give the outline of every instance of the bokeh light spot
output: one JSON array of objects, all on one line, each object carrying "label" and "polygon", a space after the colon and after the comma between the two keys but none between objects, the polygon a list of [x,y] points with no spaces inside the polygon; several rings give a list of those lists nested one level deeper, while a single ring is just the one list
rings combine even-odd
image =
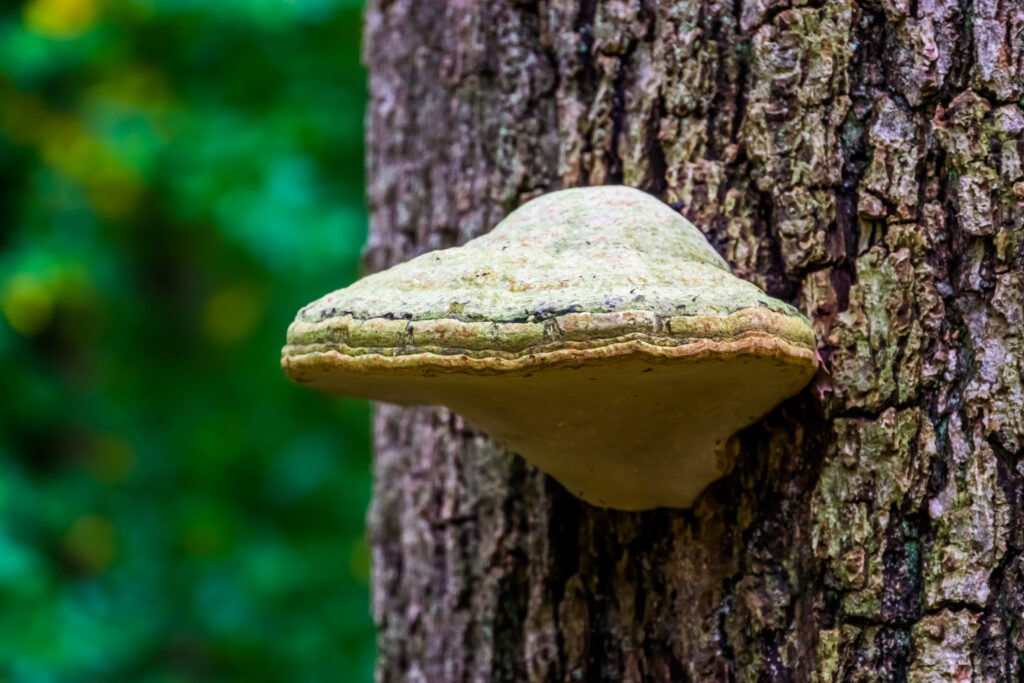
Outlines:
[{"label": "bokeh light spot", "polygon": [[202,330],[207,339],[217,343],[227,345],[238,343],[249,337],[261,321],[265,307],[263,298],[260,292],[254,288],[244,285],[229,285],[215,292],[207,302],[202,315]]},{"label": "bokeh light spot", "polygon": [[89,453],[87,461],[87,468],[96,479],[106,484],[117,484],[126,481],[135,470],[137,460],[135,449],[128,440],[118,434],[104,434],[95,438]]},{"label": "bokeh light spot", "polygon": [[107,517],[97,514],[86,514],[76,519],[63,536],[62,546],[69,559],[80,569],[93,573],[98,573],[110,567],[117,554],[117,536],[115,527]]},{"label": "bokeh light spot", "polygon": [[94,174],[89,178],[90,184],[90,199],[97,212],[102,216],[110,218],[121,218],[131,215],[139,204],[143,193],[142,185],[135,175],[126,169],[110,168]]},{"label": "bokeh light spot", "polygon": [[371,563],[371,555],[370,550],[364,538],[360,538],[352,542],[349,551],[349,568],[352,577],[362,583],[369,585],[370,581]]},{"label": "bokeh light spot", "polygon": [[78,36],[92,28],[98,20],[100,7],[98,0],[33,0],[25,9],[24,15],[27,26],[38,33],[55,38],[70,38]]},{"label": "bokeh light spot", "polygon": [[52,294],[46,284],[36,276],[26,273],[17,273],[8,279],[2,291],[2,309],[5,317],[12,328],[24,335],[31,336],[44,330],[52,320],[54,303]]},{"label": "bokeh light spot", "polygon": [[0,108],[0,122],[3,134],[12,141],[21,144],[35,143],[43,133],[45,128],[43,122],[48,115],[48,111],[38,97],[15,92],[12,88],[0,86],[0,93],[4,96],[5,106]]}]

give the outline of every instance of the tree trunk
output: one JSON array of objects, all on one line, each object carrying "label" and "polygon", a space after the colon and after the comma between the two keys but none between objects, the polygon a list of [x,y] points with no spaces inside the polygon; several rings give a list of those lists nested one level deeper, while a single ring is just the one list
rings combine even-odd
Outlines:
[{"label": "tree trunk", "polygon": [[376,0],[368,10],[366,58],[371,77],[368,129],[371,229],[368,266],[375,270],[479,235],[532,195],[564,187],[618,182],[639,187],[674,205],[705,233],[738,275],[799,306],[813,321],[828,374],[741,435],[742,452],[731,474],[710,487],[693,509],[626,513],[590,507],[444,409],[379,407],[376,418],[376,492],[370,515],[380,681],[1016,681],[1024,677],[1024,429],[1022,276],[1024,272],[1024,3],[1014,0],[822,0],[809,3],[768,0]]}]

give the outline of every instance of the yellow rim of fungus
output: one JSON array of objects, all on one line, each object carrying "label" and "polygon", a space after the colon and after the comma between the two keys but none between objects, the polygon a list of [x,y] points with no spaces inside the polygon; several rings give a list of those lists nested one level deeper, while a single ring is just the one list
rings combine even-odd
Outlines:
[{"label": "yellow rim of fungus", "polygon": [[[292,378],[301,381],[304,370],[332,367],[360,374],[450,372],[470,372],[478,374],[511,373],[561,366],[582,366],[624,359],[641,358],[660,363],[681,360],[722,359],[755,354],[798,366],[816,367],[813,339],[803,321],[765,309],[746,309],[727,316],[656,316],[645,310],[608,313],[573,313],[536,323],[470,323],[454,320],[402,321],[379,319],[360,321],[346,316],[315,323],[295,322],[289,332],[289,338],[322,339],[312,343],[287,345],[283,350],[282,366]],[[522,339],[525,326],[533,326],[543,341],[515,350],[475,348],[481,340],[499,337],[503,327],[514,327],[516,336]],[[365,346],[349,344],[351,328],[377,322],[377,341],[392,341],[390,346]],[[421,341],[444,340],[447,344],[416,344],[418,327],[431,330]],[[593,337],[603,332],[612,334],[626,329],[633,331],[612,336]],[[471,342],[459,347],[459,340]]]}]

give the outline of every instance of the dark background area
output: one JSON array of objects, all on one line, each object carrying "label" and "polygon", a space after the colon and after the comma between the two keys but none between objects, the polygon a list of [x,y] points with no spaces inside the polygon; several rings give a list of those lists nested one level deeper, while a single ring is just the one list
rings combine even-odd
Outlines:
[{"label": "dark background area", "polygon": [[369,681],[374,657],[364,520],[369,491],[369,405],[314,394],[285,382],[278,365],[285,329],[299,306],[356,278],[365,231],[362,126],[366,79],[359,61],[361,1],[350,0],[33,0],[0,8],[0,642],[0,679],[6,683],[64,681]]}]

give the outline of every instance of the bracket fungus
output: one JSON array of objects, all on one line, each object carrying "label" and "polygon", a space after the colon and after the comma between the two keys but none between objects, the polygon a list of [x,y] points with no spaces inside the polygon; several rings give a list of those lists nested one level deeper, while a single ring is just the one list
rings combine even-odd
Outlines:
[{"label": "bracket fungus", "polygon": [[639,190],[617,186],[563,190],[540,196],[514,211],[490,232],[459,247],[431,252],[362,279],[303,307],[289,329],[281,363],[289,378],[329,392],[400,404],[443,404],[561,482],[568,490],[591,504],[627,510],[691,506],[696,496],[728,467],[725,445],[730,437],[805,387],[817,368],[813,331],[799,311],[733,275],[699,230],[666,205]]}]

